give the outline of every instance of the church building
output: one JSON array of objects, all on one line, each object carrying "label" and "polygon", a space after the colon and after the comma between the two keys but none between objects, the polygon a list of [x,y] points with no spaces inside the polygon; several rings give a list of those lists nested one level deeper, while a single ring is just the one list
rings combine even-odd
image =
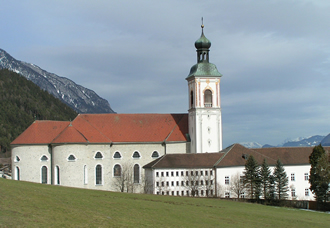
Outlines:
[{"label": "church building", "polygon": [[195,43],[197,58],[197,63],[191,67],[190,72],[186,78],[188,85],[188,113],[176,114],[80,114],[72,121],[35,121],[19,136],[11,143],[12,151],[12,173],[13,179],[39,183],[91,189],[182,196],[211,196],[234,197],[230,190],[229,185],[233,176],[242,174],[247,155],[254,155],[260,164],[265,157],[270,165],[274,165],[277,159],[281,159],[286,169],[290,170],[293,191],[292,198],[313,198],[308,188],[308,174],[310,166],[308,162],[308,157],[312,150],[311,148],[303,149],[304,153],[297,154],[295,150],[289,148],[262,149],[248,149],[236,143],[226,149],[222,149],[222,130],[220,88],[221,75],[215,65],[209,62],[211,42],[205,37],[203,24],[201,36]]}]

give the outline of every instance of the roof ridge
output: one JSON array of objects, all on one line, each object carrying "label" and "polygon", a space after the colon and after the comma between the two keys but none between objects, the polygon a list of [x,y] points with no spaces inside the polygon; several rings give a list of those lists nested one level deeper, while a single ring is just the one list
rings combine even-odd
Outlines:
[{"label": "roof ridge", "polygon": [[255,150],[250,148],[250,150],[251,150],[258,154],[262,156],[270,159],[270,160],[277,161],[277,160],[263,154],[259,152],[255,151]]},{"label": "roof ridge", "polygon": [[164,159],[164,157],[168,154],[164,154],[158,161],[154,163],[151,167],[152,168],[162,160]]},{"label": "roof ridge", "polygon": [[96,130],[102,135],[106,138],[112,143],[113,141],[104,134],[102,133],[104,132],[102,132],[97,128],[93,125],[87,120],[84,118],[83,119],[83,115],[82,114],[80,118],[86,122],[92,127]]},{"label": "roof ridge", "polygon": [[65,130],[69,128],[68,127],[71,125],[71,121],[67,121],[70,123],[55,137],[54,137],[50,143],[50,144],[54,142],[64,131],[67,131]]},{"label": "roof ridge", "polygon": [[230,149],[226,152],[225,153],[214,165],[215,166],[217,166],[224,158],[232,149],[235,145],[238,145],[236,143],[232,145]]},{"label": "roof ridge", "polygon": [[[170,137],[174,130],[178,125],[181,121],[184,115],[182,113],[181,116],[178,122],[176,122],[174,118],[173,117],[174,120],[176,123],[175,125],[167,136],[164,140],[165,143],[169,137]],[[172,115],[174,114],[170,114],[172,117],[174,116]]]}]

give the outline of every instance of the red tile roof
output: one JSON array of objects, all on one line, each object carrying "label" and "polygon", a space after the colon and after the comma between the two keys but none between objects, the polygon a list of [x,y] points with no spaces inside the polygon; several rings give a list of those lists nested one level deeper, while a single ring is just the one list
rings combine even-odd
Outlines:
[{"label": "red tile roof", "polygon": [[11,143],[12,145],[21,144],[35,144],[66,143],[99,143],[122,142],[157,142],[186,141],[186,135],[188,132],[188,114],[80,114],[71,123],[67,121],[36,121],[17,138]]},{"label": "red tile roof", "polygon": [[69,121],[35,121],[20,135],[11,143],[12,145],[19,144],[48,144],[66,128],[70,123]]}]

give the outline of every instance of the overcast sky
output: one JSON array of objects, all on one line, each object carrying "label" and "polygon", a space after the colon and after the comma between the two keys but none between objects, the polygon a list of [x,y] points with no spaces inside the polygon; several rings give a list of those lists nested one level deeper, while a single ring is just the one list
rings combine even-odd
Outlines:
[{"label": "overcast sky", "polygon": [[215,1],[199,0],[138,1],[58,0],[54,1],[46,0],[14,1],[0,0],[0,47],[19,60],[35,64],[48,71],[70,79],[83,86],[93,90],[102,97],[108,100],[112,108],[119,113],[186,113],[188,108],[188,89],[186,79],[191,67],[196,63],[196,52],[194,43],[201,35],[201,17],[204,17],[204,34],[212,43],[210,51],[210,62],[214,63],[222,74],[221,88],[223,133],[224,147],[236,142],[256,142],[276,145],[288,138],[305,137],[318,134],[327,135],[330,131],[330,0],[219,0]]}]

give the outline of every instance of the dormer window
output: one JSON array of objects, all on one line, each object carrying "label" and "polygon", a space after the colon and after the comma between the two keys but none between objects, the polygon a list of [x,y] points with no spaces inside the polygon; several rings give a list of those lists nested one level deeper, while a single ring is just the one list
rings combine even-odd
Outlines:
[{"label": "dormer window", "polygon": [[48,157],[44,155],[41,157],[41,161],[48,161]]},{"label": "dormer window", "polygon": [[117,151],[117,153],[116,151],[113,157],[113,158],[118,159],[120,159],[122,157],[120,153]]},{"label": "dormer window", "polygon": [[208,89],[204,91],[204,106],[208,108],[211,107],[212,107],[212,91]]},{"label": "dormer window", "polygon": [[100,152],[98,152],[96,153],[94,158],[97,159],[102,159],[103,157],[102,153]]},{"label": "dormer window", "polygon": [[139,152],[136,151],[134,152],[132,157],[137,159],[141,157],[139,153]]},{"label": "dormer window", "polygon": [[76,157],[75,156],[71,154],[68,158],[68,161],[75,161],[76,159]]}]

